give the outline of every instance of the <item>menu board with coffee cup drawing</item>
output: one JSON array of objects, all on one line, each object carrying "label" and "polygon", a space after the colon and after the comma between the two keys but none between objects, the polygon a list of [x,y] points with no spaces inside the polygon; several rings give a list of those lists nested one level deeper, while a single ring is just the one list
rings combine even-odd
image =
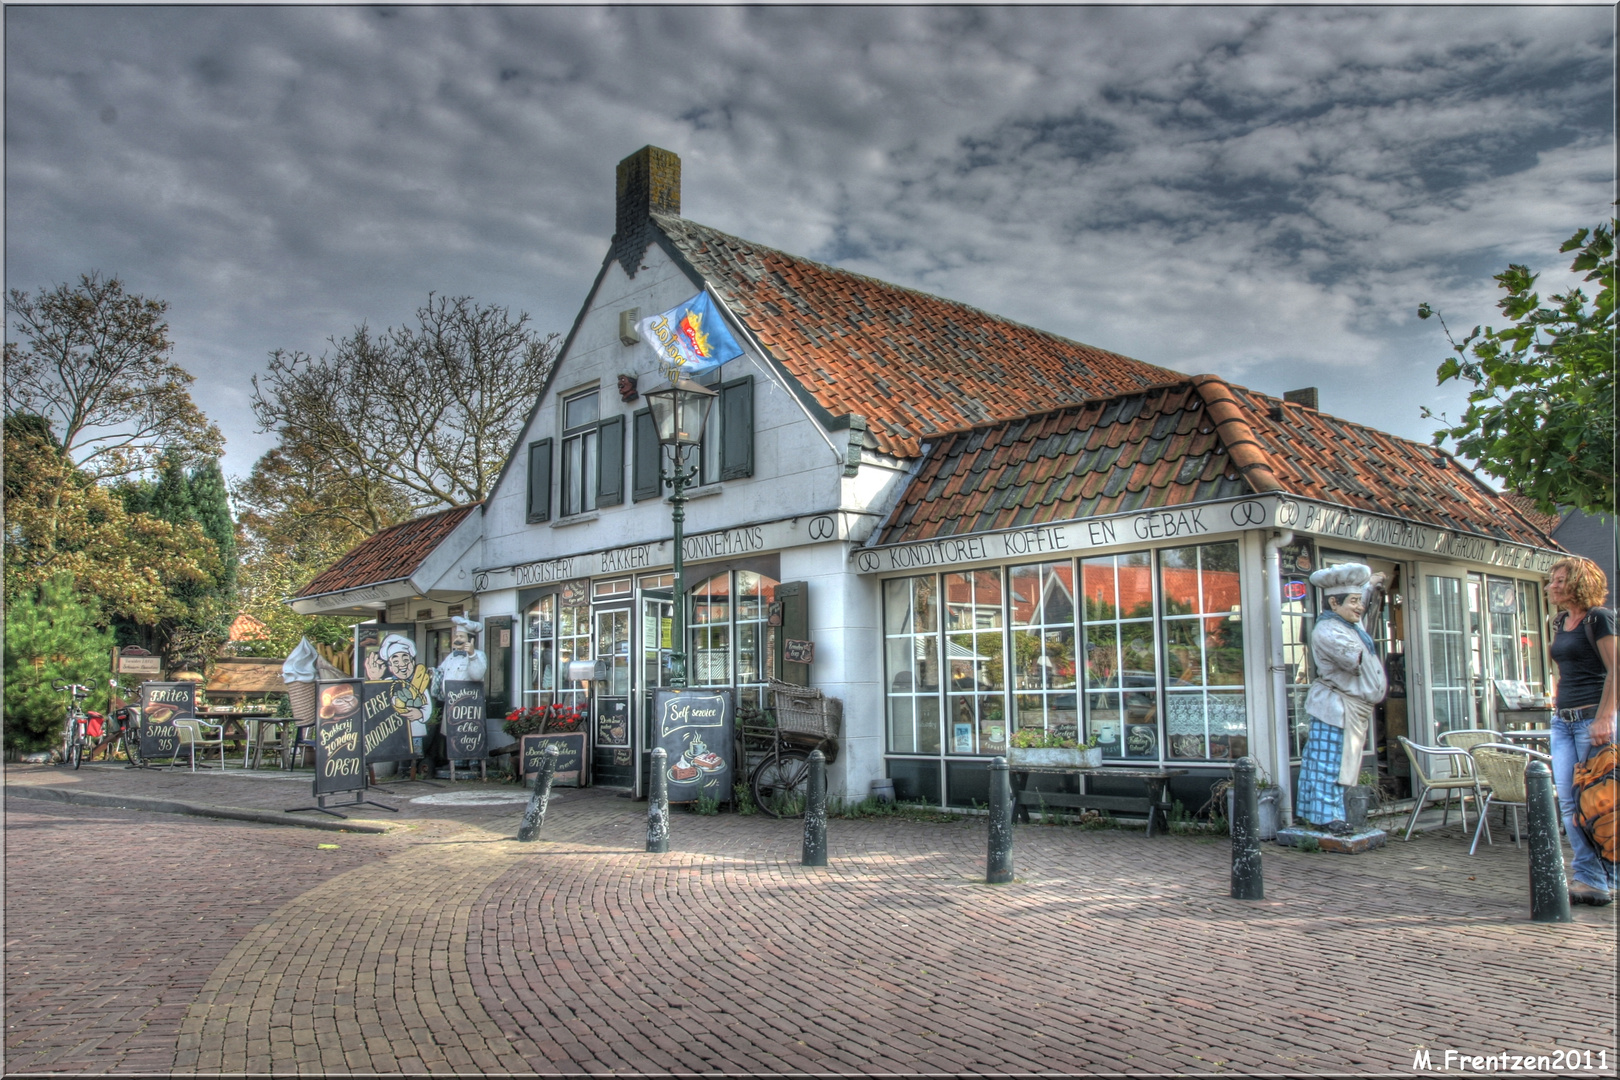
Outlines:
[{"label": "menu board with coffee cup drawing", "polygon": [[318,796],[363,789],[367,786],[360,718],[357,709],[345,717],[317,721],[315,735],[315,777],[313,783],[313,793]]},{"label": "menu board with coffee cup drawing", "polygon": [[733,779],[732,767],[734,714],[730,693],[709,691],[660,689],[654,695],[655,743],[666,751],[666,775],[669,802],[691,802],[703,796],[723,802],[731,798]]},{"label": "menu board with coffee cup drawing", "polygon": [[520,751],[522,775],[525,779],[538,773],[546,746],[554,744],[558,747],[559,753],[553,779],[554,786],[583,786],[583,765],[585,758],[586,733],[582,732],[533,734],[522,736]]},{"label": "menu board with coffee cup drawing", "polygon": [[149,682],[142,684],[140,691],[141,722],[140,729],[140,752],[144,758],[172,758],[177,754],[180,742],[178,729],[173,722],[175,718],[190,718],[195,716],[196,684],[191,682]]},{"label": "menu board with coffee cup drawing", "polygon": [[487,754],[487,731],[485,723],[484,685],[482,681],[446,680],[443,684],[443,696],[445,711],[443,720],[448,758],[453,761],[485,758]]},{"label": "menu board with coffee cup drawing", "polygon": [[360,690],[364,756],[367,763],[407,761],[414,759],[408,721],[399,709],[394,692],[395,683],[390,680],[364,681]]}]

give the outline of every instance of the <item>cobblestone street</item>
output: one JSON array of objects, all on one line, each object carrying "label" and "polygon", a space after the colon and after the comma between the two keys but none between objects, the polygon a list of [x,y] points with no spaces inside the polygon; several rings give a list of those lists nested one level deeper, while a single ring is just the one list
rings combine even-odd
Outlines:
[{"label": "cobblestone street", "polygon": [[1615,1061],[1614,909],[1576,908],[1573,926],[1529,923],[1525,856],[1505,833],[1473,859],[1456,824],[1354,858],[1265,847],[1266,901],[1229,900],[1227,840],[1033,825],[1016,828],[1015,883],[984,886],[985,821],[832,820],[827,869],[799,867],[800,822],[674,811],[670,854],[644,853],[645,807],[600,789],[557,792],[540,843],[514,842],[521,804],[411,803],[409,796],[519,793],[511,785],[390,786],[382,793],[403,809],[386,834],[341,833],[17,798],[24,785],[274,810],[308,801],[306,780],[273,773],[212,775],[10,767],[6,805],[6,1072],[389,1073],[623,1072],[652,1073],[1411,1072],[1415,1053],[1542,1053],[1580,1048]]}]

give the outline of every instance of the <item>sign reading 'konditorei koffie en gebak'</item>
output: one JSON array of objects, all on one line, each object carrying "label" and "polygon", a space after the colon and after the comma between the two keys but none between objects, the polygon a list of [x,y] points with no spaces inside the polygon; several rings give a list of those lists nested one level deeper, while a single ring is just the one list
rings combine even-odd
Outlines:
[{"label": "sign reading 'konditorei koffie en gebak'", "polygon": [[195,716],[196,684],[191,682],[145,682],[140,688],[140,752],[145,759],[172,758],[177,754],[180,743],[178,727],[172,722],[177,718],[190,718]]},{"label": "sign reading 'konditorei koffie en gebak'", "polygon": [[584,786],[584,770],[586,735],[583,731],[566,733],[534,734],[522,736],[520,752],[522,775],[526,779],[539,772],[544,752],[548,745],[557,745],[559,753],[553,776],[554,786]]},{"label": "sign reading 'konditorei koffie en gebak'", "polygon": [[406,761],[415,758],[412,749],[409,723],[396,700],[394,690],[398,684],[391,680],[366,681],[361,688],[361,709],[364,756],[367,763]]},{"label": "sign reading 'konditorei koffie en gebak'", "polygon": [[725,692],[661,689],[654,692],[655,745],[663,748],[667,754],[665,766],[669,802],[694,802],[701,796],[724,802],[732,796],[733,710],[731,695]]},{"label": "sign reading 'konditorei koffie en gebak'", "polygon": [[481,760],[487,756],[487,736],[485,720],[484,684],[480,681],[446,680],[443,685],[443,697],[445,708],[443,722],[448,756],[450,760]]}]

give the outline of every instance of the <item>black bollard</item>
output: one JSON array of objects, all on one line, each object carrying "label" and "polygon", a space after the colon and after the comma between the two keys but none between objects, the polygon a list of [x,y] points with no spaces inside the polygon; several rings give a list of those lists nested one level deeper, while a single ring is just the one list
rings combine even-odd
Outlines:
[{"label": "black bollard", "polygon": [[559,747],[553,742],[547,745],[543,751],[540,768],[535,778],[533,789],[523,816],[517,839],[523,842],[530,842],[537,839],[543,826],[559,753]]},{"label": "black bollard", "polygon": [[1246,755],[1234,765],[1233,812],[1230,824],[1232,860],[1230,894],[1233,899],[1254,900],[1264,899],[1263,869],[1258,826],[1258,799],[1256,785],[1257,762]]},{"label": "black bollard", "polygon": [[659,746],[651,751],[651,785],[648,803],[648,830],[646,850],[652,853],[667,853],[669,849],[669,817],[666,770],[667,751]]},{"label": "black bollard", "polygon": [[827,828],[826,801],[825,755],[820,749],[812,751],[808,759],[808,789],[804,823],[804,833],[801,865],[821,868],[827,865],[826,832]]},{"label": "black bollard", "polygon": [[1529,864],[1532,922],[1573,922],[1559,836],[1559,824],[1551,773],[1545,763],[1531,759],[1525,773],[1527,804]]},{"label": "black bollard", "polygon": [[1014,877],[1012,856],[1013,840],[1013,809],[1007,760],[1003,757],[993,757],[989,766],[989,815],[988,848],[986,883],[991,884],[1012,882]]}]

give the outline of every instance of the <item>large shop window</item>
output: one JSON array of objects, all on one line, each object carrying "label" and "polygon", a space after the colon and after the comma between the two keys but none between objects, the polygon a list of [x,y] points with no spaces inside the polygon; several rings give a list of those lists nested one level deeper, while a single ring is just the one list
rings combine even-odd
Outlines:
[{"label": "large shop window", "polygon": [[[948,758],[1004,754],[1009,730],[1032,729],[1060,735],[1096,735],[1106,758],[1124,762],[1228,760],[1248,753],[1238,543],[1222,543],[887,580],[882,585],[888,754]],[[921,793],[927,787],[911,773],[934,775],[922,764],[890,761],[890,773]]]},{"label": "large shop window", "polygon": [[1469,673],[1472,686],[1474,726],[1497,729],[1503,726],[1497,719],[1498,710],[1517,706],[1522,695],[1541,696],[1545,683],[1541,649],[1542,635],[1540,589],[1536,583],[1470,572],[1467,584],[1469,615]]},{"label": "large shop window", "polygon": [[699,583],[688,595],[688,627],[689,686],[736,688],[738,706],[760,707],[767,677],[765,664],[770,603],[774,602],[777,580],[752,571],[738,570],[719,573]]},{"label": "large shop window", "polygon": [[590,608],[582,589],[578,597],[566,599],[555,593],[540,597],[523,613],[524,661],[522,705],[541,706],[557,703],[582,708],[588,703],[585,684],[567,680],[567,666],[570,661],[591,659]]}]

